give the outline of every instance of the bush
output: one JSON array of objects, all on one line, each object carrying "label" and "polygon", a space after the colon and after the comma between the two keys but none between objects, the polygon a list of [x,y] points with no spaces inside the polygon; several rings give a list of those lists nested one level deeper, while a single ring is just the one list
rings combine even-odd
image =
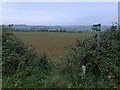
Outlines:
[{"label": "bush", "polygon": [[[44,72],[48,69],[48,65],[47,58],[46,54],[44,54],[38,55],[35,50],[30,47],[26,46],[25,44],[15,37],[13,33],[9,30],[8,31],[8,26],[7,28],[3,27],[2,42],[2,71],[3,77],[8,77],[8,80],[11,76],[12,79],[9,79],[13,81],[10,82],[12,83],[10,87],[18,87],[22,85],[23,85],[24,81],[27,80],[28,77],[39,75],[39,78],[43,78],[44,76]],[[4,80],[3,81],[4,83]]]},{"label": "bush", "polygon": [[[67,73],[65,74],[69,75],[70,79],[69,79],[72,83],[72,87],[76,86],[77,87],[113,87],[111,88],[118,87],[120,84],[120,70],[119,72],[120,66],[120,58],[119,60],[120,54],[120,41],[117,36],[117,30],[115,29],[111,29],[105,32],[102,32],[101,39],[101,45],[100,50],[98,50],[97,45],[97,40],[96,36],[93,37],[83,41],[79,41],[79,40],[73,45],[69,48],[68,49],[69,55],[68,53],[67,59],[67,63],[65,69],[60,72],[62,72]],[[90,64],[87,65],[87,70],[86,77],[84,77],[82,76],[81,61],[83,54],[84,53],[85,53],[90,61]],[[80,85],[82,86],[79,86]]]}]

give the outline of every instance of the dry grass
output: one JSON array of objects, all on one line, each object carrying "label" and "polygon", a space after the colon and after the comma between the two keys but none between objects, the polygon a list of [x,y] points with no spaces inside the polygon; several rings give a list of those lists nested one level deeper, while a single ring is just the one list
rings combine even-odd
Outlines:
[{"label": "dry grass", "polygon": [[15,35],[23,41],[28,45],[31,45],[36,48],[37,52],[46,52],[48,54],[49,58],[54,60],[62,58],[66,55],[66,51],[64,47],[67,47],[72,44],[75,43],[76,39],[78,39],[82,40],[87,38],[93,35],[95,33],[87,33],[89,32],[85,33],[87,32],[83,33],[68,33],[52,32],[15,32]]}]

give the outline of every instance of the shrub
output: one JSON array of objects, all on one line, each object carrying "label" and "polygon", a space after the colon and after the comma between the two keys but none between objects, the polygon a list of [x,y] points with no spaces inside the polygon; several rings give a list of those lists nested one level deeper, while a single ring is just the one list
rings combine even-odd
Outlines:
[{"label": "shrub", "polygon": [[4,77],[11,77],[12,79],[11,84],[12,82],[11,87],[18,87],[22,85],[23,85],[23,81],[24,81],[30,76],[34,76],[39,75],[39,78],[43,78],[44,76],[44,72],[48,69],[48,65],[47,58],[46,54],[44,54],[38,55],[35,50],[30,47],[26,46],[23,42],[16,38],[14,34],[10,31],[8,27],[3,27],[2,40],[2,72],[4,73],[2,73]]},{"label": "shrub", "polygon": [[[73,86],[79,87],[80,84],[81,86],[80,87],[118,87],[120,84],[120,75],[119,77],[120,71],[119,72],[120,66],[120,58],[119,60],[120,54],[120,40],[118,40],[117,34],[117,30],[115,29],[111,29],[107,31],[102,33],[101,38],[101,45],[100,50],[98,50],[97,45],[97,40],[96,36],[93,37],[83,41],[79,41],[79,40],[73,45],[69,48],[68,49],[69,53],[67,57],[67,61],[66,68],[63,70],[61,71],[69,75],[71,81]],[[82,74],[81,63],[81,59],[83,55],[84,52],[88,57],[90,61],[90,64],[87,65],[87,70],[86,77],[83,78]],[[101,84],[101,85],[98,84],[102,83]]]}]

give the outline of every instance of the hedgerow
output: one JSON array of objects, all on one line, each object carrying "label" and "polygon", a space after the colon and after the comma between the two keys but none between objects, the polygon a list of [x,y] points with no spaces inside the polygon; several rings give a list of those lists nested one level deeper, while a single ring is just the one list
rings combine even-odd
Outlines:
[{"label": "hedgerow", "polygon": [[[25,84],[24,82],[29,82],[29,80],[27,81],[28,77],[39,77],[39,79],[44,78],[45,73],[48,69],[48,60],[46,54],[44,54],[38,55],[35,50],[35,49],[32,48],[27,46],[12,33],[10,29],[11,28],[10,26],[4,27],[3,25],[2,42],[2,68],[3,82],[3,86],[10,87],[20,87]],[[7,86],[7,83],[11,84]],[[4,79],[5,77],[5,81]],[[9,79],[10,77],[10,81]]]},{"label": "hedgerow", "polygon": [[[115,88],[119,87],[120,83],[120,47],[120,40],[117,34],[118,32],[115,27],[111,27],[111,29],[101,33],[101,44],[100,49],[98,49],[97,44],[97,37],[96,35],[90,38],[83,41],[81,41],[77,40],[76,44],[74,44],[69,48],[67,49],[69,53],[67,57],[66,56],[67,61],[66,65],[62,71],[61,69],[61,74],[62,74],[67,78],[68,78],[68,81],[72,84],[71,87],[84,87],[97,88],[95,87],[101,88],[110,87]],[[82,76],[81,61],[83,54],[86,54],[88,59],[90,62],[91,63],[87,63],[87,69],[86,76],[84,77]],[[67,77],[69,76],[69,78]]]},{"label": "hedgerow", "polygon": [[[67,47],[68,53],[68,54],[64,61],[49,63],[51,65],[48,65],[48,59],[46,55],[47,54],[44,54],[38,55],[35,50],[30,47],[27,46],[20,40],[11,32],[12,28],[8,27],[3,27],[2,42],[2,63],[3,69],[2,67],[3,75],[3,87],[32,87],[38,88],[43,87],[49,87],[51,88],[56,87],[81,88],[119,88],[120,86],[120,39],[118,33],[118,32],[115,27],[111,27],[111,29],[101,33],[101,44],[100,49],[98,49],[97,44],[97,36],[95,35],[92,37],[82,41],[81,40],[77,40],[75,44],[74,44],[68,48]],[[83,54],[86,54],[89,63],[87,63],[87,71],[85,77],[83,77],[82,72],[81,65],[81,61]]]}]

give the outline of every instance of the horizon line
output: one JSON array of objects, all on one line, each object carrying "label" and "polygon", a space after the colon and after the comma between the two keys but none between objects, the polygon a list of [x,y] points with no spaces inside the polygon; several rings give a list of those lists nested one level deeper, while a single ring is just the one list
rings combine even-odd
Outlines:
[{"label": "horizon line", "polygon": [[[40,24],[12,24],[14,25],[20,25],[33,26],[90,26],[94,24],[99,24],[101,23],[94,23],[90,25],[85,24],[87,25],[47,25],[43,24],[45,25]],[[111,26],[112,24],[111,22],[111,25],[106,25],[105,24],[103,25],[102,23],[101,26]],[[10,25],[13,23],[9,24],[0,24],[1,25]]]}]

